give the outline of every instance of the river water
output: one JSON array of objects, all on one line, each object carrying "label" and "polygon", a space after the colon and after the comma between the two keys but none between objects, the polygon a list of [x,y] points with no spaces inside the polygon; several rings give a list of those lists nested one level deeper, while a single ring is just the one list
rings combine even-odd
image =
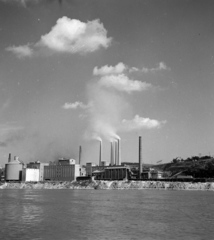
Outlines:
[{"label": "river water", "polygon": [[90,240],[119,239],[123,240],[140,239],[157,240],[178,239],[209,240],[214,239],[214,192],[210,191],[180,191],[158,190],[76,190],[62,189],[56,190],[16,189],[5,189],[0,191],[0,239],[5,240],[10,240],[14,239],[19,240]]}]

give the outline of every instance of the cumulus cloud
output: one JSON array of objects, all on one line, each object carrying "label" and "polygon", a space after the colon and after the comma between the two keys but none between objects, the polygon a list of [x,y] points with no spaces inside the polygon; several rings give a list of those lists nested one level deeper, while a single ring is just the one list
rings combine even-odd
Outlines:
[{"label": "cumulus cloud", "polygon": [[93,75],[103,75],[116,74],[120,74],[125,71],[127,67],[126,66],[126,65],[121,62],[119,63],[115,66],[110,66],[106,65],[100,68],[100,69],[96,66],[93,71]]},{"label": "cumulus cloud", "polygon": [[100,86],[111,87],[116,89],[119,91],[124,91],[130,93],[134,91],[141,91],[146,90],[152,86],[151,84],[137,80],[133,80],[128,78],[127,76],[123,74],[118,74],[120,75],[114,75],[104,76],[99,80],[99,84]]},{"label": "cumulus cloud", "polygon": [[136,115],[132,120],[129,120],[123,119],[122,122],[121,130],[124,131],[132,131],[134,130],[149,129],[162,127],[160,126],[165,123],[165,121],[161,122],[160,121],[148,118],[144,118],[139,116],[140,115]]},{"label": "cumulus cloud", "polygon": [[90,104],[86,105],[81,102],[75,101],[77,102],[71,103],[65,103],[62,107],[62,108],[67,110],[68,109],[78,109],[76,108],[86,109],[90,107]]},{"label": "cumulus cloud", "polygon": [[158,68],[160,70],[170,70],[170,68],[166,66],[167,65],[163,62],[160,62]]},{"label": "cumulus cloud", "polygon": [[153,68],[148,68],[144,67],[141,69],[134,67],[130,68],[129,71],[130,72],[137,72],[139,71],[144,73],[155,72],[163,70],[170,70],[170,68],[166,66],[167,65],[163,62],[160,62],[157,67]]},{"label": "cumulus cloud", "polygon": [[107,75],[114,75],[123,73],[126,70],[131,73],[132,72],[142,72],[144,73],[155,72],[163,70],[170,70],[170,68],[163,62],[158,63],[156,67],[152,68],[148,68],[144,67],[141,69],[134,67],[130,67],[121,62],[114,66],[109,65],[111,66],[106,65],[100,68],[99,68],[96,66],[93,71],[93,75],[98,75],[102,76]]},{"label": "cumulus cloud", "polygon": [[15,54],[18,58],[31,57],[33,54],[33,49],[30,48],[29,45],[25,45],[21,46],[17,46],[17,47],[15,46],[7,47],[6,50],[11,52]]},{"label": "cumulus cloud", "polygon": [[111,42],[111,38],[107,38],[107,31],[104,27],[102,23],[98,19],[85,23],[75,19],[70,19],[65,16],[59,19],[58,19],[56,24],[49,33],[41,37],[40,42],[36,45],[46,47],[54,51],[59,52],[79,53],[83,53],[92,52],[97,50],[101,47],[108,48]]},{"label": "cumulus cloud", "polygon": [[32,48],[29,47],[29,45],[25,45],[16,47],[16,46],[9,47],[5,50],[13,52],[18,57],[23,57],[32,56],[33,53],[38,52],[43,53],[39,50],[49,50],[50,53],[68,53],[73,54],[77,53],[82,54],[90,52],[94,52],[102,47],[107,48],[110,46],[112,39],[107,37],[107,31],[102,24],[99,19],[94,19],[96,20],[86,22],[86,23],[76,19],[71,19],[65,16],[58,19],[55,26],[53,26],[50,32],[42,36],[39,42],[32,44]]}]

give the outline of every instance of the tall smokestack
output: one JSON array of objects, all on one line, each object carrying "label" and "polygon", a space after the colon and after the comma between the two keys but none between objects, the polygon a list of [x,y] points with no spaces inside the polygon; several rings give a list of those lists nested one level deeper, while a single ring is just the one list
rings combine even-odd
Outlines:
[{"label": "tall smokestack", "polygon": [[82,150],[81,146],[79,146],[79,166],[81,163],[81,156]]},{"label": "tall smokestack", "polygon": [[120,139],[119,138],[117,142],[118,146],[118,158],[117,156],[118,160],[118,165],[121,165],[121,145],[120,147],[121,143]]},{"label": "tall smokestack", "polygon": [[11,162],[11,153],[9,153],[8,162]]},{"label": "tall smokestack", "polygon": [[118,165],[118,153],[117,140],[114,142],[115,148],[115,165]]},{"label": "tall smokestack", "polygon": [[114,164],[114,146],[112,141],[111,143],[111,152],[110,161],[112,167]]},{"label": "tall smokestack", "polygon": [[139,136],[139,180],[141,178],[142,168],[142,155],[141,150],[142,152],[141,140],[141,136]]},{"label": "tall smokestack", "polygon": [[102,156],[102,141],[100,141],[100,145],[99,156],[99,166],[101,166]]}]

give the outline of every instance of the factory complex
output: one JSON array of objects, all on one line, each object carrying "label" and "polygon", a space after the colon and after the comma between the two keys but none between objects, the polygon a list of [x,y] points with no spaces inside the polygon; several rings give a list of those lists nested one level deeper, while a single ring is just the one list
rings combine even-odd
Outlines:
[{"label": "factory complex", "polygon": [[71,181],[76,180],[77,177],[85,175],[85,168],[81,167],[76,162],[74,159],[58,159],[58,162],[56,164],[42,163],[38,161],[25,164],[21,161],[20,161],[18,157],[14,157],[14,160],[11,160],[11,154],[9,154],[8,163],[5,164],[5,181],[24,181],[28,182],[51,181]]},{"label": "factory complex", "polygon": [[39,182],[40,181],[71,181],[92,178],[96,180],[127,180],[131,178],[138,179],[142,174],[141,149],[141,137],[139,137],[139,163],[135,164],[135,169],[137,169],[137,173],[132,171],[133,166],[124,164],[121,164],[121,153],[120,140],[118,139],[111,143],[110,162],[102,161],[102,141],[100,141],[99,150],[99,164],[91,163],[86,163],[86,165],[81,165],[81,152],[82,150],[80,145],[79,152],[79,162],[78,165],[75,159],[60,158],[54,163],[43,163],[39,161],[34,162],[30,162],[25,164],[16,156],[12,160],[11,153],[9,154],[8,161],[5,165],[5,170],[1,169],[2,180],[9,181]]},{"label": "factory complex", "polygon": [[101,161],[101,166],[93,163],[88,163],[84,166],[79,165],[81,164],[76,164],[76,160],[72,159],[68,159],[62,158],[58,159],[57,163],[53,164],[39,162],[41,161],[31,162],[24,164],[16,155],[12,161],[11,154],[9,154],[8,163],[5,164],[5,168],[2,172],[5,181],[16,181],[31,182],[54,181],[67,181],[82,180],[92,178],[96,180],[124,180],[129,178],[131,170],[130,166],[116,165],[111,166],[106,161]]},{"label": "factory complex", "polygon": [[[5,168],[0,168],[0,180],[5,181],[32,182],[55,181],[69,181],[94,180],[104,180],[108,181],[121,180],[158,180],[162,181],[181,180],[185,180],[193,181],[193,176],[186,171],[187,167],[179,167],[179,161],[174,168],[174,173],[171,166],[171,174],[167,174],[167,171],[160,167],[142,163],[141,144],[141,137],[139,137],[139,159],[137,163],[129,162],[121,162],[121,144],[119,139],[111,142],[110,155],[110,161],[108,162],[102,160],[102,141],[100,141],[99,148],[99,155],[98,164],[92,162],[88,162],[84,165],[81,164],[81,154],[82,150],[80,145],[79,150],[79,157],[78,164],[75,159],[65,158],[59,158],[57,161],[48,163],[43,163],[39,161],[24,163],[16,155],[12,160],[11,154],[9,154],[8,161],[5,165]],[[185,164],[189,163],[187,160]]]}]

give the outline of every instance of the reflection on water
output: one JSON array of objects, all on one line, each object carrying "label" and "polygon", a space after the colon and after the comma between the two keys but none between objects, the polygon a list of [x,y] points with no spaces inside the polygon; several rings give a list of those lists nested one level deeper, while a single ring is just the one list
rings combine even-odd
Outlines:
[{"label": "reflection on water", "polygon": [[[5,237],[0,239],[20,239],[28,239],[29,234],[34,232],[34,230],[39,224],[42,220],[43,216],[43,208],[41,205],[35,204],[35,198],[39,196],[35,195],[28,195],[27,191],[17,190],[8,190],[0,192],[0,225],[2,226],[0,231],[2,236]],[[40,238],[33,238],[31,239],[42,239]]]},{"label": "reflection on water", "polygon": [[21,219],[22,223],[24,224],[28,224],[32,222],[32,221],[36,222],[40,222],[41,220],[42,212],[42,208],[34,205],[30,206],[32,205],[26,205],[28,206],[23,206],[22,210]]},{"label": "reflection on water", "polygon": [[87,239],[91,240],[114,239],[128,240],[135,239],[213,239],[213,219],[214,204],[213,202],[214,192],[196,191],[170,191],[148,190],[40,190],[32,190],[28,189],[14,190],[5,189],[0,191],[0,233],[1,239],[8,240],[16,239],[43,240],[65,240],[78,239],[82,240]]}]

